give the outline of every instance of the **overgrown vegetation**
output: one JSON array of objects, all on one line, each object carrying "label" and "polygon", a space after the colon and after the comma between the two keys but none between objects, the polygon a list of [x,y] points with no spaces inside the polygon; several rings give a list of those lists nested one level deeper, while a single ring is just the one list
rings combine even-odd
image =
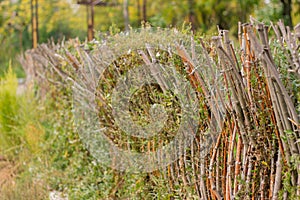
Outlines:
[{"label": "overgrown vegetation", "polygon": [[[87,68],[87,59],[96,66],[101,63],[99,49],[103,48],[102,41],[81,44],[78,39],[58,44],[42,44],[36,49],[28,51],[21,60],[27,74],[37,84],[37,89],[30,87],[24,95],[16,96],[17,80],[11,69],[1,83],[0,93],[1,147],[1,155],[5,156],[6,162],[16,170],[9,174],[11,183],[0,182],[0,199],[46,199],[48,190],[55,190],[67,193],[70,199],[230,199],[297,199],[300,189],[300,162],[299,133],[300,96],[299,29],[292,32],[281,23],[268,27],[252,19],[251,23],[239,26],[239,47],[234,49],[227,31],[220,30],[219,36],[213,37],[211,41],[196,37],[191,44],[195,45],[197,55],[193,55],[188,49],[182,49],[171,53],[147,48],[146,41],[163,35],[155,36],[143,29],[138,32],[133,31],[127,35],[121,33],[105,37],[106,41],[113,40],[118,47],[129,53],[113,61],[98,82],[97,91],[103,98],[97,104],[102,121],[117,130],[107,135],[119,147],[142,152],[152,152],[163,144],[168,143],[181,120],[180,115],[181,110],[173,93],[163,93],[161,86],[156,84],[141,88],[135,94],[130,103],[132,119],[141,124],[148,124],[151,120],[149,110],[151,103],[163,103],[171,117],[159,136],[146,141],[139,138],[128,137],[110,120],[111,112],[104,104],[110,108],[111,100],[110,94],[116,83],[116,79],[127,70],[148,62],[173,63],[178,71],[192,84],[199,100],[199,113],[201,121],[193,143],[183,156],[165,168],[149,173],[136,174],[128,172],[121,172],[100,164],[93,156],[80,137],[74,123],[73,106],[73,85],[78,75],[84,80],[84,72]],[[202,135],[210,125],[213,111],[212,102],[207,91],[209,85],[200,83],[204,80],[203,66],[219,72],[222,88],[216,88],[216,94],[226,93],[225,105],[226,115],[222,129],[206,157],[202,158],[203,139]],[[145,47],[142,55],[135,51],[127,51],[125,44],[129,37],[143,38],[135,42]],[[189,30],[181,30],[185,34],[189,34]],[[268,39],[269,31],[274,36]],[[3,169],[0,164],[0,177]]]},{"label": "overgrown vegetation", "polygon": [[35,97],[33,88],[28,88],[27,93],[18,94],[18,81],[16,75],[10,67],[5,75],[0,81],[0,199],[33,199],[45,199],[46,192],[44,182],[39,177],[32,174],[31,165],[39,165],[42,158],[46,158],[43,156],[44,151],[43,147],[45,139],[45,129],[42,123],[45,117],[43,107],[39,104],[39,100]]}]

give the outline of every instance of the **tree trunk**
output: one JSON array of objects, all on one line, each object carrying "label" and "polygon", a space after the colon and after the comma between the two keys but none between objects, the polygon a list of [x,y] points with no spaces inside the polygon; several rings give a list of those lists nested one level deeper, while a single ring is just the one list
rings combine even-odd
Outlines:
[{"label": "tree trunk", "polygon": [[194,0],[189,0],[188,3],[188,15],[189,21],[191,24],[192,31],[195,31],[196,27],[196,16],[194,11],[194,7],[195,3]]},{"label": "tree trunk", "polygon": [[291,27],[293,27],[292,19],[291,15],[292,9],[292,0],[281,0],[281,2],[283,5],[283,12],[282,12],[285,24]]},{"label": "tree trunk", "polygon": [[35,48],[37,47],[38,41],[38,0],[32,0],[30,1],[31,5],[31,15],[32,31],[32,47]]},{"label": "tree trunk", "polygon": [[140,0],[136,0],[137,4],[137,11],[138,25],[142,24],[141,23],[141,13]]},{"label": "tree trunk", "polygon": [[94,5],[92,1],[92,0],[87,5],[87,16],[88,32],[88,41],[89,41],[93,40],[94,36]]},{"label": "tree trunk", "polygon": [[143,8],[143,14],[142,12],[143,16],[143,21],[146,22],[147,20],[147,0],[143,0],[143,5],[141,6],[143,6],[142,10]]},{"label": "tree trunk", "polygon": [[125,31],[128,32],[129,30],[129,12],[128,8],[129,0],[124,0],[123,5],[123,13],[124,19]]}]

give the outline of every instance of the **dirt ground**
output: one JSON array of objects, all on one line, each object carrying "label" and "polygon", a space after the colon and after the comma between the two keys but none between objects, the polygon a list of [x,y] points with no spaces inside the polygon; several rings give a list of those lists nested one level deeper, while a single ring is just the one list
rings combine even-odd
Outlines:
[{"label": "dirt ground", "polygon": [[17,166],[14,166],[13,163],[12,163],[2,156],[0,154],[0,195],[1,193],[1,192],[4,188],[11,187],[15,185],[14,178],[16,174],[15,173],[17,169]]}]

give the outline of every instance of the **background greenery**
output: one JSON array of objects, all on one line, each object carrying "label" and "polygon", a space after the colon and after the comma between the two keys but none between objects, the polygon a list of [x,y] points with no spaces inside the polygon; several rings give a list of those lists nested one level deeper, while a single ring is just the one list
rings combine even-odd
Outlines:
[{"label": "background greenery", "polygon": [[[239,21],[244,22],[248,20],[249,15],[252,15],[258,19],[266,22],[273,20],[284,19],[287,25],[296,25],[300,20],[300,4],[299,0],[286,1],[274,0],[230,0],[226,1],[218,0],[155,0],[151,1],[141,0],[128,0],[129,20],[130,27],[139,28],[143,19],[149,22],[154,26],[166,27],[169,26],[181,26],[183,22],[192,23],[192,28],[203,34],[216,33],[217,24],[222,29],[230,29],[233,35],[237,36],[237,25]],[[24,75],[18,61],[15,59],[18,54],[31,47],[31,25],[30,0],[0,0],[0,75],[4,73],[8,66],[8,61],[12,59],[12,65],[19,77]],[[86,7],[82,5],[77,5],[75,0],[39,0],[39,43],[47,42],[51,37],[56,41],[71,38],[78,37],[83,40],[86,36]],[[116,6],[95,7],[95,30],[105,32],[112,26],[117,29],[124,30],[123,4],[123,0],[104,0]],[[291,5],[291,20],[284,11],[284,5]],[[143,6],[145,3],[146,10],[145,17]]]}]

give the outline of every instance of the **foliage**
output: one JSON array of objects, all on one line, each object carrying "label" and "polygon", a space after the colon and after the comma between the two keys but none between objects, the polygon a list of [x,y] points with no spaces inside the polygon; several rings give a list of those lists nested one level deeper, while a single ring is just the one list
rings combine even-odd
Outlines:
[{"label": "foliage", "polygon": [[15,126],[18,126],[18,123],[17,114],[19,110],[19,105],[18,105],[16,93],[18,84],[17,79],[11,68],[10,67],[5,77],[1,80],[0,97],[0,104],[1,112],[0,110],[1,132],[1,141],[0,139],[1,144],[0,146],[4,149],[8,149],[8,148],[13,146],[14,145],[20,145],[21,141],[20,140],[20,136],[16,133]]},{"label": "foliage", "polygon": [[[31,48],[32,45],[31,40],[31,11],[30,4],[31,0],[19,0],[15,1],[5,0],[0,2],[0,11],[1,15],[0,26],[0,45],[1,43],[0,52],[0,75],[4,73],[7,68],[7,64],[9,60],[13,60],[13,65],[19,77],[24,76],[24,72],[22,72],[19,64],[15,58],[18,54],[27,49]],[[84,31],[82,24],[85,24],[85,12],[81,8],[79,12],[77,7],[70,6],[72,2],[64,0],[62,1],[52,0],[54,1],[39,1],[39,43],[46,42],[51,38],[55,41],[61,40],[64,38],[78,37],[85,38]],[[69,17],[71,15],[74,17]]]},{"label": "foliage", "polygon": [[[217,25],[221,28],[226,29],[230,29],[233,35],[237,36],[237,21],[246,22],[250,14],[255,16],[260,20],[277,20],[282,18],[282,6],[279,0],[273,0],[268,3],[263,0],[224,1],[216,0],[203,0],[197,1],[193,0],[185,1],[173,1],[157,0],[155,1],[147,1],[146,10],[146,20],[154,26],[166,27],[169,26],[178,27],[184,22],[188,23],[191,22],[193,29],[209,34],[217,32]],[[31,47],[31,25],[30,0],[2,0],[0,3],[0,66],[0,75],[3,74],[8,67],[7,63],[11,58],[15,71],[20,78],[25,75],[18,63],[14,59],[17,54]],[[39,1],[39,43],[46,42],[52,37],[55,41],[76,37],[85,38],[86,29],[86,7],[77,5],[75,0],[53,0],[49,1]],[[123,0],[107,0],[108,3],[115,6],[101,7],[95,6],[95,22],[94,29],[99,31],[106,32],[112,24],[122,30],[124,29],[123,8]],[[131,27],[136,28],[140,27],[142,19],[143,12],[142,8],[143,4],[143,0],[133,0],[129,2],[129,18]],[[299,4],[298,0],[292,0],[292,17],[295,25],[299,20]]]},{"label": "foliage", "polygon": [[[38,179],[30,173],[30,165],[40,157],[45,134],[44,129],[41,124],[43,119],[43,109],[39,106],[38,101],[35,97],[34,92],[32,88],[28,88],[25,93],[19,94],[18,87],[18,81],[16,75],[10,66],[4,76],[0,81],[0,157],[4,157],[7,161],[3,163],[0,162],[0,175],[2,183],[1,182],[0,199],[45,199],[45,194],[46,188],[43,181]],[[15,177],[17,173],[19,177]]]},{"label": "foliage", "polygon": [[5,150],[6,154],[20,154],[24,148],[34,152],[38,151],[40,142],[44,135],[43,129],[40,124],[38,120],[39,115],[37,112],[39,111],[37,105],[36,100],[34,96],[34,91],[31,90],[19,95],[17,93],[18,81],[14,72],[10,66],[8,70],[3,79],[1,79],[0,94],[0,135],[1,139],[0,141],[1,151]]}]

